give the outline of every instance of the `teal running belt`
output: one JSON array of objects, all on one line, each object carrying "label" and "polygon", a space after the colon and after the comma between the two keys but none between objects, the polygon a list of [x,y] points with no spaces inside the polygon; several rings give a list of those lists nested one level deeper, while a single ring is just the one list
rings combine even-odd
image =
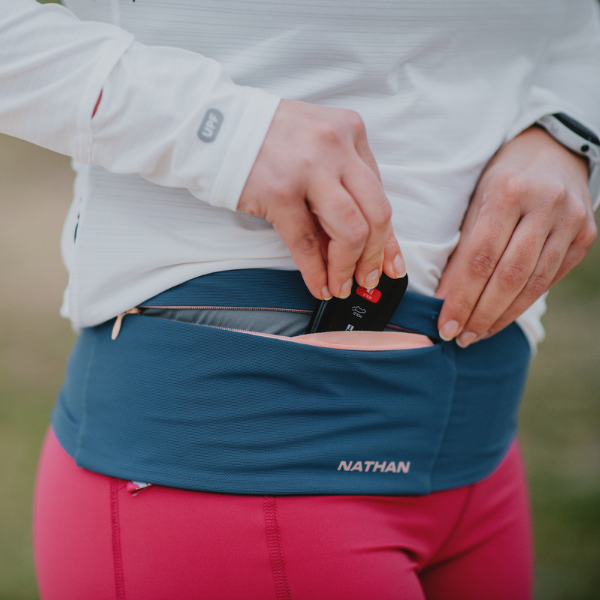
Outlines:
[{"label": "teal running belt", "polygon": [[[516,433],[518,409],[530,362],[530,347],[516,323],[493,336],[464,349],[438,338],[437,321],[442,301],[407,292],[390,321],[391,326],[429,336],[435,343],[428,347],[399,350],[346,350],[294,343],[283,337],[269,337],[140,314],[126,315],[117,339],[110,339],[115,320],[82,331],[69,358],[65,379],[52,414],[52,426],[62,446],[81,467],[113,477],[187,489],[238,494],[367,494],[390,495],[422,494],[467,485],[487,477],[501,461]],[[308,314],[317,305],[298,272],[254,269],[215,273],[190,280],[141,303],[144,307],[194,307],[270,309]]]}]

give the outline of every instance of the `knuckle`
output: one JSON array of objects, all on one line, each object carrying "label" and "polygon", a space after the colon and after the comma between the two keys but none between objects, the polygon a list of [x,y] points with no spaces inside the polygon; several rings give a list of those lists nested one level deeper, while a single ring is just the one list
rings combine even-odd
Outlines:
[{"label": "knuckle", "polygon": [[383,257],[383,249],[378,251],[363,255],[360,261],[362,265],[368,265],[367,269],[371,269],[371,265],[380,265],[382,261]]},{"label": "knuckle", "polygon": [[338,220],[344,226],[339,229],[339,237],[344,240],[352,244],[356,244],[363,243],[369,235],[369,226],[362,214],[353,202],[344,201],[338,203],[337,210]]},{"label": "knuckle", "polygon": [[550,204],[557,204],[566,200],[569,196],[567,188],[563,183],[557,182],[545,182],[540,187],[541,196]]},{"label": "knuckle", "polygon": [[506,202],[512,204],[518,202],[527,193],[529,186],[528,182],[520,174],[508,172],[510,173],[504,173],[498,176],[497,181],[498,190]]},{"label": "knuckle", "polygon": [[499,266],[497,270],[497,275],[501,283],[508,288],[520,288],[526,283],[527,275],[524,266],[519,264],[508,264]]},{"label": "knuckle", "polygon": [[346,125],[350,131],[351,131],[356,135],[360,135],[365,134],[366,130],[364,122],[362,118],[356,111],[350,110],[345,110],[345,117]]},{"label": "knuckle", "polygon": [[305,255],[312,255],[320,251],[320,246],[318,237],[315,232],[307,231],[300,235],[296,242],[296,247],[299,252]]},{"label": "knuckle", "polygon": [[473,277],[479,279],[489,279],[494,271],[495,265],[494,257],[489,253],[483,252],[479,252],[472,257],[467,263],[467,272]]},{"label": "knuckle", "polygon": [[375,227],[379,229],[386,227],[390,223],[392,215],[392,206],[386,201],[381,203],[374,215],[372,222]]},{"label": "knuckle", "polygon": [[315,167],[319,166],[317,165],[317,159],[315,155],[311,153],[306,153],[298,158],[298,165],[302,171],[302,172],[306,173],[310,173],[314,171]]},{"label": "knuckle", "polygon": [[590,220],[586,224],[582,229],[576,238],[575,243],[579,246],[587,251],[591,248],[597,237],[598,232],[597,227],[594,222]]},{"label": "knuckle", "polygon": [[459,322],[463,322],[473,311],[475,304],[476,303],[471,301],[466,298],[454,298],[452,305],[452,309],[451,313],[453,319]]},{"label": "knuckle", "polygon": [[271,179],[264,182],[264,186],[266,194],[269,198],[271,198],[278,203],[281,203],[288,200],[293,194],[288,183],[287,183],[282,179]]},{"label": "knuckle", "polygon": [[550,280],[547,276],[539,274],[535,274],[530,277],[525,287],[524,293],[530,296],[537,298],[539,297],[547,291],[550,285]]},{"label": "knuckle", "polygon": [[331,145],[339,145],[343,138],[343,128],[337,123],[331,120],[326,120],[319,124],[317,133],[320,143]]},{"label": "knuckle", "polygon": [[588,219],[588,213],[585,207],[579,202],[572,210],[573,217],[578,224],[583,225]]},{"label": "knuckle", "polygon": [[367,238],[369,233],[369,229],[366,223],[363,219],[355,218],[348,225],[346,231],[346,238],[350,243],[355,244],[359,244],[363,243]]}]

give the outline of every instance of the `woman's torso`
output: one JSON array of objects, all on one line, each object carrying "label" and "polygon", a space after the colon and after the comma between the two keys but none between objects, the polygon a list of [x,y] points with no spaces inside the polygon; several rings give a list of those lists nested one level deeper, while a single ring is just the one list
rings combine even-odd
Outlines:
[{"label": "woman's torso", "polygon": [[[161,2],[154,0],[65,0],[66,6],[83,19],[112,22],[135,34],[138,41],[152,45],[178,46],[218,60],[237,84],[259,87],[282,97],[357,110],[365,121],[370,144],[379,166],[386,192],[394,210],[393,223],[407,262],[412,290],[432,296],[450,252],[457,243],[461,221],[481,170],[504,140],[515,120],[551,37],[557,32],[567,3],[559,1],[443,1],[411,2],[392,0],[365,3],[354,0],[305,2],[238,0]],[[285,245],[267,221],[203,204],[185,190],[159,187],[136,175],[113,175],[99,167],[79,166],[75,198],[63,234],[63,253],[71,276],[62,312],[80,326],[95,325],[178,283],[210,272],[241,268],[296,268]],[[533,313],[522,318],[524,328],[534,337],[540,336],[538,317]]]}]

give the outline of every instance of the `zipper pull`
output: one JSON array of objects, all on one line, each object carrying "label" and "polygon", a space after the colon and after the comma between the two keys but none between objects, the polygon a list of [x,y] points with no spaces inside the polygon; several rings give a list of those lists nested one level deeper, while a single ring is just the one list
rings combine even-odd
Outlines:
[{"label": "zipper pull", "polygon": [[142,311],[136,307],[118,315],[115,322],[112,330],[111,339],[115,341],[119,334],[124,316],[128,314],[140,314]]},{"label": "zipper pull", "polygon": [[148,488],[154,485],[151,483],[138,482],[134,481],[128,481],[126,487],[127,491],[133,496],[137,495],[141,491]]}]

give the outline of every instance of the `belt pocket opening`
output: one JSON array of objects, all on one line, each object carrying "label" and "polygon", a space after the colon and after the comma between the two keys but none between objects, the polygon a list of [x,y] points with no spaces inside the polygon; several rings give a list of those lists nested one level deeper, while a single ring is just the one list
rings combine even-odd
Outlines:
[{"label": "belt pocket opening", "polygon": [[420,348],[433,345],[435,341],[421,334],[391,324],[384,332],[356,331],[341,331],[305,334],[312,313],[308,310],[255,307],[175,306],[162,306],[158,307],[140,306],[118,316],[122,319],[127,313],[209,327],[242,333],[274,338],[315,346],[349,350],[373,350],[377,351]]}]

